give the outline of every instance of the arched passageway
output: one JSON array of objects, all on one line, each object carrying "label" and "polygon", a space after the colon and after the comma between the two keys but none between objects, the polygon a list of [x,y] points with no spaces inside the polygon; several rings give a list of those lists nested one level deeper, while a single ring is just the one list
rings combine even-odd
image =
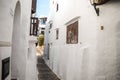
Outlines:
[{"label": "arched passageway", "polygon": [[20,57],[20,49],[21,51],[20,40],[21,36],[19,35],[21,35],[20,30],[21,32],[21,25],[20,27],[21,21],[21,6],[19,0],[16,4],[16,6],[14,14],[13,28],[12,39],[12,46],[11,61],[11,77],[14,78],[19,78],[19,67],[20,67],[18,63],[19,63]]}]

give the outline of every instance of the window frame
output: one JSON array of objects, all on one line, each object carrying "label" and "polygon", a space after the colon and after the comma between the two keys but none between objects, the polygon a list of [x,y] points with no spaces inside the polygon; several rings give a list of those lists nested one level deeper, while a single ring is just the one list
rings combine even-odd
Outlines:
[{"label": "window frame", "polygon": [[[66,25],[66,44],[78,44],[79,41],[79,19],[80,19],[80,16],[78,16],[72,19],[65,24]],[[73,33],[73,35],[70,40],[70,36],[68,37],[68,35],[69,35],[70,31],[73,32],[71,34]],[[76,30],[77,29],[77,32],[73,30]],[[69,30],[71,26],[71,30]],[[77,28],[76,25],[77,25]],[[69,38],[69,39],[68,39]]]}]

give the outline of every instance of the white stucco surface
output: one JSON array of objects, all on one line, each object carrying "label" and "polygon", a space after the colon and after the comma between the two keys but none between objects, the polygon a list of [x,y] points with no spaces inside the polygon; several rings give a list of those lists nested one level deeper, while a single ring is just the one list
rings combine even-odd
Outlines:
[{"label": "white stucco surface", "polygon": [[[36,76],[37,70],[35,66],[36,62],[35,51],[36,51],[35,44],[31,43],[29,40],[33,41],[37,41],[33,38],[29,38],[30,21],[31,11],[31,0],[0,0],[0,27],[1,25],[0,30],[0,61],[5,58],[10,57],[11,59],[11,64],[10,68],[11,70],[9,76],[5,79],[7,80],[11,80],[11,78],[18,78],[20,80],[37,80],[37,74]],[[28,48],[30,47],[29,44],[35,46],[30,48],[32,49],[31,55],[33,55],[32,58],[28,58],[29,53]],[[0,62],[0,80],[1,80],[1,66],[2,66]],[[16,7],[19,7],[19,8],[16,9]],[[29,67],[30,65],[31,67],[31,68]],[[19,2],[19,6],[18,5]]]},{"label": "white stucco surface", "polygon": [[[48,49],[47,45],[49,42],[50,46],[50,53],[49,55],[50,59],[45,61],[49,66],[61,79],[62,80],[119,80],[120,75],[119,74],[120,67],[119,63],[120,57],[119,58],[120,49],[119,51],[120,46],[119,43],[120,19],[119,17],[120,13],[119,9],[120,5],[120,1],[118,0],[111,0],[105,4],[98,6],[97,6],[100,10],[100,16],[97,16],[95,11],[93,7],[90,3],[89,0],[54,0],[54,4],[53,5],[53,0],[50,0],[50,4],[51,12],[48,19],[48,22],[52,20],[53,21],[53,25],[52,29],[50,29],[51,32],[49,33],[49,25],[46,27],[48,27],[46,31],[47,40],[45,40],[45,54],[47,54],[47,49]],[[66,23],[68,22],[78,16],[80,17],[79,21],[78,38],[79,36],[78,43],[79,44],[66,44]],[[56,28],[59,28],[59,38],[57,41],[56,38]],[[56,13],[56,6],[57,2],[59,5],[59,9]],[[105,29],[101,30],[101,26],[105,27],[103,28]]]},{"label": "white stucco surface", "polygon": [[[38,74],[37,69],[36,64],[37,66],[36,62],[37,63],[36,53],[35,55],[36,51],[36,49],[35,51],[36,47],[34,42],[32,43],[30,43],[28,51],[27,59],[28,57],[27,64],[26,75],[26,77],[27,75],[26,80],[38,80],[38,77],[37,74],[38,76],[37,72]],[[33,55],[33,53],[34,53],[34,54]]]}]

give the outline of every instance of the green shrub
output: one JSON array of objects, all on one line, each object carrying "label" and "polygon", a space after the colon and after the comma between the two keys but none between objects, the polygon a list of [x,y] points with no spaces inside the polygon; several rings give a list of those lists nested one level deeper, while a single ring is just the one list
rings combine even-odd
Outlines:
[{"label": "green shrub", "polygon": [[44,34],[43,36],[42,34],[38,36],[38,44],[39,46],[43,46],[44,44]]}]

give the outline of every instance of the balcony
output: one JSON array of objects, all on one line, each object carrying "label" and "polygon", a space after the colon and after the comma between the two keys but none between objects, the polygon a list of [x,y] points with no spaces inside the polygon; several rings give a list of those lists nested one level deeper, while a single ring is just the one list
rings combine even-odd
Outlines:
[{"label": "balcony", "polygon": [[31,17],[31,21],[30,30],[30,35],[33,36],[31,35],[36,36],[37,36],[38,28],[39,22],[38,18],[34,17]]}]

